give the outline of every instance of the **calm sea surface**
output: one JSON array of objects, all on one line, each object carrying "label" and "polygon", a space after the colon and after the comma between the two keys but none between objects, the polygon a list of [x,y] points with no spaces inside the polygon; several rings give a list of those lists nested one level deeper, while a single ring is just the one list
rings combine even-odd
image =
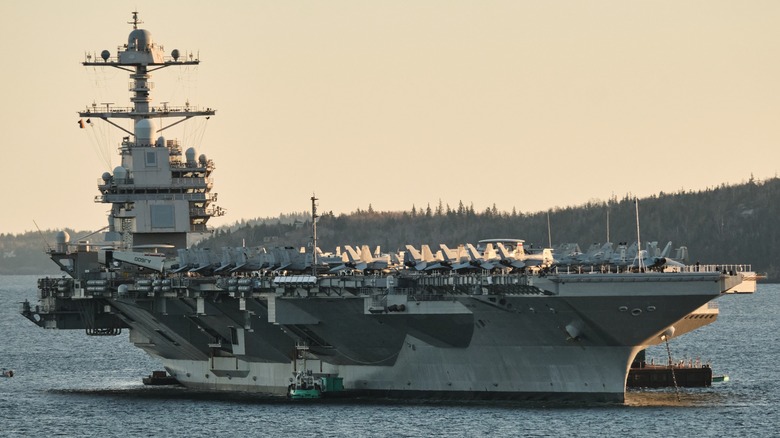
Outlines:
[{"label": "calm sea surface", "polygon": [[[264,399],[257,396],[198,392],[180,388],[144,388],[140,379],[161,365],[128,342],[126,333],[116,337],[88,337],[81,331],[42,330],[19,315],[19,303],[25,299],[36,302],[36,276],[0,276],[0,367],[15,369],[16,377],[0,380],[0,436],[283,436],[308,437],[333,436],[580,436],[660,436],[780,436],[780,376],[777,369],[780,347],[780,285],[760,285],[755,295],[725,296],[718,300],[721,314],[717,322],[671,342],[674,359],[693,358],[712,363],[716,375],[727,374],[731,380],[705,389],[682,389],[679,402],[674,390],[630,391],[625,404],[563,405],[544,403],[450,403],[377,401],[297,402]],[[647,355],[657,361],[665,361],[666,348],[654,347]]]}]

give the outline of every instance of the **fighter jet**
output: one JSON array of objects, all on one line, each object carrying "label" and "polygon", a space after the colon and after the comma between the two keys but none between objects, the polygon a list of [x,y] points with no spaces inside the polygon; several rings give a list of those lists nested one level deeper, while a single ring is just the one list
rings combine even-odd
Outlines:
[{"label": "fighter jet", "polygon": [[634,268],[661,269],[668,266],[675,267],[681,267],[685,265],[669,257],[673,243],[670,240],[661,252],[658,248],[658,242],[654,241],[652,242],[647,242],[646,247],[647,249],[639,252],[633,261],[632,266]]},{"label": "fighter jet", "polygon": [[506,267],[500,263],[500,258],[496,253],[491,243],[486,243],[484,252],[480,253],[472,244],[468,243],[466,246],[466,250],[469,258],[467,261],[452,265],[452,269],[457,271],[462,270],[472,270],[477,269],[492,270],[497,268],[501,269],[505,269]]},{"label": "fighter jet", "polygon": [[496,244],[500,261],[499,263],[508,268],[513,269],[522,269],[526,267],[526,264],[521,258],[517,257],[518,253],[516,252],[511,252],[506,248],[502,242],[497,242]]},{"label": "fighter jet", "polygon": [[379,254],[378,258],[371,254],[370,248],[364,244],[359,251],[349,245],[344,246],[344,252],[341,265],[331,268],[328,272],[335,273],[351,269],[359,271],[384,271],[396,266],[390,255],[384,254]]},{"label": "fighter jet", "polygon": [[406,245],[406,250],[404,253],[404,265],[415,270],[420,271],[424,270],[428,271],[446,269],[450,269],[450,266],[446,265],[445,259],[441,251],[437,251],[434,255],[429,246],[425,244],[421,246],[421,252],[419,251],[411,245]]}]

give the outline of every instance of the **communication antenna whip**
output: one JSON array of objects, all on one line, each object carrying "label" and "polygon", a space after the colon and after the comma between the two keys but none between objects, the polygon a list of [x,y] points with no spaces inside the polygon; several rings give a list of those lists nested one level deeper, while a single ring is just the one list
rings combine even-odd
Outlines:
[{"label": "communication antenna whip", "polygon": [[318,199],[313,192],[311,199],[312,205],[312,252],[313,256],[312,263],[312,274],[315,278],[317,275],[317,218],[319,217],[317,213],[317,203]]},{"label": "communication antenna whip", "polygon": [[643,260],[641,256],[641,245],[640,232],[639,215],[638,202],[638,198],[635,198],[636,221],[637,231],[637,254],[639,271],[641,272],[644,268],[643,264]]},{"label": "communication antenna whip", "polygon": [[48,243],[45,238],[42,232],[37,224],[35,220],[33,220],[33,222],[35,225],[37,230],[41,237],[41,238],[48,249],[50,253],[51,251],[52,253],[52,248]]},{"label": "communication antenna whip", "polygon": [[550,215],[549,210],[548,209],[547,215],[547,219],[548,237],[548,248],[552,248],[551,237]]}]

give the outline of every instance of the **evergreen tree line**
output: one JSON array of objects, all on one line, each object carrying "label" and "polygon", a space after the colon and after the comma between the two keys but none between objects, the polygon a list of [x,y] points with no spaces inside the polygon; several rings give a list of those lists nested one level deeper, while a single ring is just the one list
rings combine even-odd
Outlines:
[{"label": "evergreen tree line", "polygon": [[[434,206],[417,207],[401,212],[375,211],[370,204],[367,210],[360,209],[348,214],[325,213],[318,219],[318,246],[325,251],[333,251],[336,246],[357,245],[381,246],[383,251],[401,251],[407,243],[414,245],[429,244],[435,252],[441,242],[453,247],[466,242],[473,243],[486,238],[524,238],[527,247],[547,247],[549,243],[578,243],[584,252],[591,243],[610,241],[631,243],[637,240],[636,207],[634,196],[627,195],[620,199],[614,198],[607,201],[591,201],[583,205],[530,213],[498,211],[495,205],[480,212],[462,202],[455,208],[440,202]],[[661,193],[638,201],[641,242],[658,241],[660,248],[671,240],[674,248],[687,245],[691,262],[719,264],[751,264],[757,272],[768,274],[770,281],[780,281],[780,237],[776,226],[780,211],[780,179],[774,178],[764,181],[751,180],[745,184],[725,185],[700,191],[679,191],[675,193]],[[311,218],[295,224],[269,220],[233,230],[220,230],[199,245],[211,247],[242,246],[307,246],[311,243]]]},{"label": "evergreen tree line", "polygon": [[[614,243],[637,241],[636,206],[633,196],[627,195],[621,199],[615,198],[605,201],[590,201],[583,205],[532,213],[499,211],[495,205],[480,212],[462,202],[455,207],[439,202],[433,205],[413,206],[407,211],[376,211],[372,206],[346,214],[323,213],[318,222],[318,246],[325,251],[334,251],[337,246],[354,245],[380,246],[384,252],[402,250],[407,243],[418,247],[427,243],[435,251],[440,243],[453,247],[465,242],[473,243],[486,238],[524,238],[527,247],[546,247],[550,237],[553,244],[575,242],[585,251],[590,244],[609,240]],[[691,262],[720,264],[735,263],[752,264],[754,270],[769,275],[769,281],[780,281],[780,234],[777,229],[777,219],[780,215],[780,178],[757,181],[752,180],[740,185],[725,185],[700,191],[679,191],[675,193],[661,193],[638,201],[641,242],[658,241],[661,247],[671,240],[674,247],[688,246]],[[216,248],[242,246],[309,246],[312,234],[310,212],[282,214],[277,218],[245,220],[229,226],[218,228],[197,246]],[[0,274],[57,273],[56,267],[44,253],[46,245],[53,245],[55,230],[18,234],[0,234]],[[67,230],[74,240],[90,232]]]},{"label": "evergreen tree line", "polygon": [[[17,275],[48,274],[55,275],[60,273],[59,267],[50,260],[45,251],[55,246],[55,236],[59,230],[45,230],[41,231],[32,231],[20,234],[10,234],[0,233],[0,275]],[[90,231],[78,231],[68,228],[63,230],[71,235],[71,242],[75,242],[82,236],[88,236],[94,233]],[[87,240],[95,241],[100,237],[92,235]]]}]

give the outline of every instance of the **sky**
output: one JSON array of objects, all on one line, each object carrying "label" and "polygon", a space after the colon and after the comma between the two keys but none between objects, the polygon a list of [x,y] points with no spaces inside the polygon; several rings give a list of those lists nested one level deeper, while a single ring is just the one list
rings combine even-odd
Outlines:
[{"label": "sky", "polygon": [[270,1],[80,1],[6,0],[0,3],[0,50],[4,61],[0,73],[0,137],[6,198],[0,210],[0,232],[15,233],[40,229],[97,229],[106,225],[107,205],[93,203],[99,176],[120,163],[116,151],[124,133],[105,124],[78,130],[78,112],[94,102],[129,106],[126,72],[81,66],[87,53],[113,52],[128,39],[132,11],[136,9],[156,44],[200,56],[201,65],[183,69],[169,68],[153,73],[153,103],[189,104],[217,109],[215,118],[186,122],[165,135],[215,160],[215,192],[227,215],[210,221],[213,226],[311,208],[309,198],[316,191],[320,210],[346,214],[358,208],[391,211],[463,202],[480,211],[495,204],[500,211],[534,212],[630,195],[640,197],[776,177],[780,158],[780,1],[669,0],[535,1],[396,0]]}]

